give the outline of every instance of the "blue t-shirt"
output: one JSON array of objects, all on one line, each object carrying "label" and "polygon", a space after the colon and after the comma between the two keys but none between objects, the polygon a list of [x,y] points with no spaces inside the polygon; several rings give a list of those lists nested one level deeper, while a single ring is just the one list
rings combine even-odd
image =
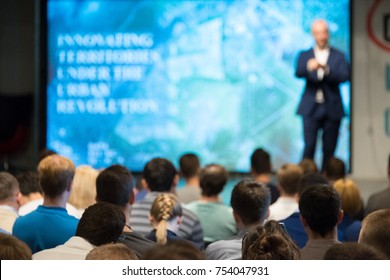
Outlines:
[{"label": "blue t-shirt", "polygon": [[48,207],[41,205],[34,211],[24,216],[17,218],[14,224],[12,234],[27,244],[31,249],[33,253],[46,249],[53,248],[64,243],[71,237],[75,235],[79,220],[68,214],[65,208],[57,207]]}]

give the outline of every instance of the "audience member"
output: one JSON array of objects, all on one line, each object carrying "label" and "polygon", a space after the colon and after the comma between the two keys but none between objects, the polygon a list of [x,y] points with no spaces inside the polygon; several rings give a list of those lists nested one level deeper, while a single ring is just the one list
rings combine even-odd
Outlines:
[{"label": "audience member", "polygon": [[238,233],[234,238],[227,240],[223,240],[217,241],[209,245],[206,250],[206,255],[208,259],[216,260],[221,259],[241,259],[242,255],[242,239],[250,227],[257,225],[262,225],[268,216],[269,215],[270,197],[270,193],[268,189],[265,185],[249,180],[243,180],[236,184],[232,192],[231,199],[231,203],[233,210],[233,215],[237,225]]},{"label": "audience member", "polygon": [[261,148],[257,148],[251,155],[251,173],[254,180],[260,183],[264,183],[269,188],[271,195],[271,204],[275,202],[279,196],[279,192],[276,186],[272,181],[272,166],[271,162],[270,155],[267,151]]},{"label": "audience member", "polygon": [[[149,233],[152,229],[148,218],[152,203],[159,194],[164,193],[175,193],[175,190],[179,177],[175,168],[169,160],[162,158],[154,158],[146,164],[143,173],[143,185],[150,191],[143,200],[135,202],[132,208],[131,215],[132,225],[135,230],[145,235]],[[180,227],[178,235],[180,237],[198,244],[199,248],[203,246],[203,234],[200,222],[197,216],[189,210],[183,207],[183,222]]]},{"label": "audience member", "polygon": [[0,260],[31,260],[32,258],[32,253],[30,248],[25,243],[14,236],[4,233],[0,233]]},{"label": "audience member", "polygon": [[206,245],[216,241],[229,238],[237,233],[236,226],[232,212],[232,208],[222,203],[219,196],[228,180],[228,172],[223,166],[215,164],[208,165],[201,171],[200,176],[201,198],[197,201],[192,202],[186,206],[190,210],[198,216],[203,230],[203,237]]},{"label": "audience member", "polygon": [[135,251],[134,251],[128,247],[124,244],[120,243],[115,244],[110,243],[108,244],[101,245],[91,250],[87,255],[85,259],[88,260],[137,260],[139,259]]},{"label": "audience member", "polygon": [[154,229],[145,237],[162,245],[166,244],[168,240],[174,240],[179,239],[177,235],[179,227],[182,222],[182,208],[177,198],[174,194],[164,193],[157,196],[152,205],[150,211],[149,219]]},{"label": "audience member", "polygon": [[176,190],[178,197],[181,202],[186,204],[196,200],[200,199],[201,195],[201,190],[199,186],[199,174],[201,169],[200,164],[199,158],[194,153],[188,153],[181,156],[179,160],[180,171],[180,175],[184,178],[185,182],[185,186],[181,188]]},{"label": "audience member", "polygon": [[12,233],[12,229],[16,219],[18,218],[18,212],[21,195],[20,193],[19,184],[16,178],[11,174],[7,172],[0,172],[0,228],[9,233]]},{"label": "audience member", "polygon": [[390,209],[382,209],[371,213],[365,217],[362,223],[362,227],[359,238],[358,242],[361,243],[372,246],[372,247],[386,255],[386,257],[390,259]]},{"label": "audience member", "polygon": [[142,256],[147,249],[155,245],[155,243],[149,240],[142,235],[134,231],[130,226],[130,218],[131,206],[134,202],[133,183],[133,177],[130,171],[125,166],[115,164],[109,167],[100,172],[96,181],[96,194],[97,192],[96,200],[99,202],[107,202],[120,207],[126,218],[126,223],[122,230],[122,234],[119,238],[118,242],[123,243],[136,252],[138,257]]},{"label": "audience member", "polygon": [[389,153],[387,170],[388,180],[388,186],[386,189],[376,193],[372,194],[368,199],[368,200],[365,211],[365,216],[377,210],[390,208],[390,155]]},{"label": "audience member", "polygon": [[288,217],[292,214],[297,211],[298,207],[298,185],[301,178],[303,174],[303,170],[299,165],[291,164],[284,164],[279,168],[277,172],[278,188],[280,196],[275,203],[271,204],[270,209],[270,213],[269,220],[274,220],[278,221],[284,219]]},{"label": "audience member", "polygon": [[383,260],[388,259],[382,253],[370,246],[359,243],[351,242],[346,242],[348,243],[343,243],[332,245],[326,252],[323,259],[326,260]]},{"label": "audience member", "polygon": [[323,259],[323,257],[328,248],[333,245],[339,243],[337,236],[337,226],[341,221],[343,217],[343,212],[341,209],[341,203],[340,198],[336,190],[328,185],[319,184],[315,184],[308,187],[302,194],[299,201],[299,208],[302,222],[308,237],[308,241],[305,247],[301,249],[301,259],[306,260],[316,260]]},{"label": "audience member", "polygon": [[305,158],[300,161],[299,166],[301,166],[304,175],[312,173],[317,173],[318,171],[318,169],[316,164],[313,159]]},{"label": "audience member", "polygon": [[72,186],[72,191],[69,198],[69,203],[73,205],[79,212],[81,216],[85,209],[95,203],[96,195],[96,179],[99,173],[93,167],[86,165],[82,165],[76,168]]},{"label": "audience member", "polygon": [[68,159],[59,155],[52,155],[43,159],[38,166],[39,181],[43,191],[44,197],[43,205],[38,206],[36,210],[24,216],[19,217],[15,222],[13,229],[13,234],[21,240],[29,245],[33,253],[46,249],[52,248],[65,243],[69,238],[75,235],[78,222],[78,219],[68,214],[65,208],[66,203],[70,195],[72,182],[75,170],[74,164]]},{"label": "audience member", "polygon": [[148,190],[143,186],[142,181],[143,177],[141,173],[140,175],[138,175],[136,179],[135,188],[133,189],[135,198],[135,201],[143,200],[148,192]]},{"label": "audience member", "polygon": [[343,218],[341,222],[338,226],[338,237],[339,241],[344,242],[357,242],[359,235],[361,227],[361,221],[354,218],[359,212],[362,208],[362,200],[359,189],[354,181],[350,179],[340,179],[334,182],[333,186],[336,190],[340,196],[342,208],[344,212]]},{"label": "audience member", "polygon": [[175,241],[170,241],[165,245],[158,245],[154,247],[149,249],[145,254],[143,259],[146,260],[204,260],[205,258],[204,254],[198,249],[193,245],[191,243],[184,240],[173,240]]},{"label": "audience member", "polygon": [[249,229],[242,242],[242,260],[295,260],[300,259],[300,255],[298,247],[279,223],[274,220],[269,220],[264,226],[260,225],[257,225]]},{"label": "audience member", "polygon": [[60,245],[54,248],[43,250],[34,254],[33,257],[34,260],[84,260],[89,252],[97,246],[116,242],[121,233],[125,223],[125,217],[122,211],[116,206],[108,203],[100,202],[88,207],[83,214],[77,226],[76,235],[72,237],[62,245]]},{"label": "audience member", "polygon": [[327,179],[331,185],[332,185],[334,181],[345,178],[346,174],[346,168],[344,162],[340,159],[335,157],[331,157],[325,162],[325,167],[323,171],[324,175]]}]

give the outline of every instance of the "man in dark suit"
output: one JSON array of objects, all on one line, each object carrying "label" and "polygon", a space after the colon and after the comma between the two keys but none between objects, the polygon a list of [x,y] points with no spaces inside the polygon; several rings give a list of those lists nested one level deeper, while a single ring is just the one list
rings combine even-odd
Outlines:
[{"label": "man in dark suit", "polygon": [[306,51],[302,51],[299,55],[295,75],[306,80],[306,84],[298,110],[298,114],[302,115],[303,121],[304,141],[305,145],[303,157],[313,159],[315,151],[318,130],[322,129],[323,153],[323,160],[322,169],[327,160],[333,156],[336,148],[341,120],[344,115],[344,111],[339,87],[340,83],[347,81],[350,76],[350,68],[344,54],[338,50],[329,46],[329,31],[325,20],[317,20],[313,22],[311,30],[316,44],[314,47]]}]

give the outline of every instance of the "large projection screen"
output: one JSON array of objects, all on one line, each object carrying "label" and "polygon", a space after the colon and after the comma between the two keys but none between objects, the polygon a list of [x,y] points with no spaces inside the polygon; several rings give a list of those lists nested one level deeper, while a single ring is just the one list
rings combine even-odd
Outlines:
[{"label": "large projection screen", "polygon": [[[145,1],[118,0],[102,1],[53,1],[47,0],[47,82],[46,89],[47,109],[46,146],[72,159],[76,165],[88,164],[100,169],[115,163],[123,164],[133,171],[141,171],[145,163],[154,157],[166,157],[176,165],[182,153],[193,152],[200,156],[202,164],[221,163],[234,172],[249,172],[249,156],[255,148],[262,147],[269,151],[275,168],[286,162],[300,162],[303,150],[302,122],[296,111],[303,89],[304,81],[293,76],[298,52],[314,45],[309,26],[314,19],[323,18],[328,21],[331,34],[330,44],[350,56],[350,0],[297,0],[293,1],[263,0],[202,0],[180,1],[161,0]],[[350,117],[343,118],[336,155],[348,164],[350,156]],[[342,96],[347,115],[350,110],[350,83],[343,83]],[[317,164],[321,162],[322,153],[320,144],[316,153]]]}]

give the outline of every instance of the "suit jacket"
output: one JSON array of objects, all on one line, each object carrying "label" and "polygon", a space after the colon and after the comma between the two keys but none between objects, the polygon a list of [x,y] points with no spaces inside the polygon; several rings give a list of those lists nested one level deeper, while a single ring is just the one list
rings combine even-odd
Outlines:
[{"label": "suit jacket", "polygon": [[329,68],[329,73],[325,74],[322,80],[319,80],[317,76],[317,71],[307,71],[307,61],[310,59],[315,57],[313,48],[310,49],[299,54],[295,75],[298,77],[306,79],[306,83],[301,101],[298,108],[298,114],[299,114],[305,117],[309,117],[314,113],[316,106],[315,96],[318,89],[322,89],[324,94],[325,102],[326,116],[331,119],[335,120],[340,119],[345,115],[339,88],[339,84],[350,79],[350,68],[344,54],[335,48],[330,48],[327,64]]}]

